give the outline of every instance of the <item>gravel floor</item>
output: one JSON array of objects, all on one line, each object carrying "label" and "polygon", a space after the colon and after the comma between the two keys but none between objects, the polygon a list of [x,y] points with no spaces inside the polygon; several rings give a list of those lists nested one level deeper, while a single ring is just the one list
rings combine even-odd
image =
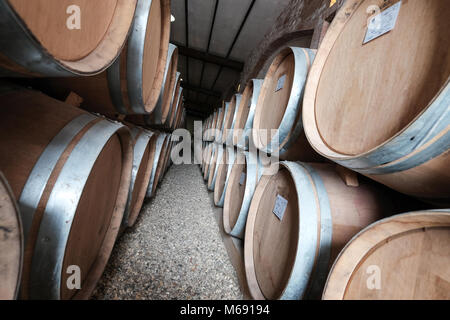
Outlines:
[{"label": "gravel floor", "polygon": [[236,273],[230,261],[220,235],[220,231],[214,216],[214,207],[202,178],[200,168],[195,165],[172,166],[158,189],[156,197],[144,205],[140,216],[135,226],[123,234],[116,244],[107,267],[93,296],[94,299],[243,299]]}]

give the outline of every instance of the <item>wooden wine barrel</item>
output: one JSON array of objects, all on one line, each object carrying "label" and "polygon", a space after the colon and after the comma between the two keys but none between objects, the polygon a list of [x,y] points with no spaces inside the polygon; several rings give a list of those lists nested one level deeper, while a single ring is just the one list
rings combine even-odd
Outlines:
[{"label": "wooden wine barrel", "polygon": [[245,235],[245,266],[248,284],[252,297],[256,299],[296,299],[320,297],[327,275],[332,263],[345,244],[358,232],[369,224],[382,218],[385,213],[393,213],[393,205],[388,195],[376,186],[360,181],[359,187],[347,187],[335,170],[335,166],[328,164],[309,164],[289,162],[281,162],[279,172],[272,176],[263,176],[258,184],[249,210]]},{"label": "wooden wine barrel", "polygon": [[[22,298],[41,299],[83,299],[89,297],[102,273],[112,249],[122,221],[129,190],[133,156],[130,131],[124,125],[99,117],[53,99],[35,91],[2,87],[0,114],[0,166],[9,182],[20,207],[25,241],[24,265],[21,289]],[[66,283],[72,272],[68,266],[79,266],[81,274],[81,289],[69,289]]]},{"label": "wooden wine barrel", "polygon": [[168,135],[163,133],[159,133],[156,142],[155,154],[153,163],[151,176],[146,195],[147,198],[152,198],[154,197],[161,173],[166,152],[168,139]]},{"label": "wooden wine barrel", "polygon": [[119,57],[108,70],[98,75],[87,78],[66,78],[50,79],[46,81],[45,91],[62,100],[71,90],[84,99],[82,107],[87,110],[100,113],[107,116],[114,117],[118,114],[148,114],[154,111],[159,98],[163,82],[170,36],[170,0],[138,0],[133,27],[126,45]]},{"label": "wooden wine barrel", "polygon": [[253,127],[253,121],[258,100],[259,95],[263,80],[257,79],[253,79],[248,82],[246,87],[243,92],[237,116],[236,122],[233,134],[233,144],[247,151],[249,147],[249,139],[251,136],[251,131]]},{"label": "wooden wine barrel", "polygon": [[13,194],[6,179],[0,171],[0,300],[13,300],[17,297],[21,279],[22,267],[24,251],[23,244],[24,241],[20,214]]},{"label": "wooden wine barrel", "polygon": [[243,240],[244,236],[248,212],[253,195],[264,168],[259,161],[257,153],[253,152],[244,152],[241,158],[237,157],[233,164],[226,189],[223,210],[223,223],[225,232],[230,235]]},{"label": "wooden wine barrel", "polygon": [[209,129],[211,128],[212,120],[213,122],[214,113],[207,118],[205,126],[203,133],[203,140],[206,141],[210,142],[210,133]]},{"label": "wooden wine barrel", "polygon": [[122,223],[123,227],[132,227],[135,223],[138,216],[141,210],[143,202],[145,198],[150,181],[156,148],[156,134],[148,130],[138,127],[132,127],[131,132],[133,139],[133,166],[129,193],[126,207]]},{"label": "wooden wine barrel", "polygon": [[450,210],[445,210],[417,212],[399,215],[379,221],[366,228],[358,234],[347,244],[338,257],[330,272],[323,295],[323,299],[343,300],[450,300],[450,294],[449,286],[450,280],[449,268],[450,262]]},{"label": "wooden wine barrel", "polygon": [[301,116],[303,94],[305,84],[311,64],[314,60],[315,50],[293,47],[285,47],[274,59],[268,70],[261,88],[253,122],[253,141],[258,149],[268,154],[278,154],[280,159],[287,160],[316,161],[320,158],[310,146],[304,134]]},{"label": "wooden wine barrel", "polygon": [[221,113],[217,122],[216,130],[215,142],[219,143],[223,143],[222,141],[224,125],[225,118],[229,108],[229,102],[222,101]]},{"label": "wooden wine barrel", "polygon": [[170,134],[168,134],[167,141],[167,147],[165,151],[164,161],[163,162],[161,174],[159,179],[159,183],[162,182],[163,179],[166,172],[167,172],[168,166],[169,161],[172,148],[172,143],[171,139],[172,135]]},{"label": "wooden wine barrel", "polygon": [[[345,3],[327,32],[310,73],[305,93],[303,119],[306,134],[311,144],[319,153],[343,166],[359,172],[402,193],[430,200],[445,201],[448,205],[450,194],[450,173],[449,169],[450,123],[450,53],[447,49],[450,43],[450,8],[445,0],[428,2],[418,1],[386,1],[387,10],[400,9],[394,29],[388,33],[365,44],[363,40],[367,31],[368,7],[373,1],[352,0]],[[353,72],[353,70],[367,70],[367,72]],[[405,55],[405,50],[412,53]]]},{"label": "wooden wine barrel", "polygon": [[164,125],[166,122],[169,115],[172,100],[173,96],[173,91],[176,85],[177,78],[178,54],[178,50],[177,46],[169,43],[164,74],[163,83],[157,103],[155,108],[151,114],[147,116],[148,118],[147,122],[156,125]]},{"label": "wooden wine barrel", "polygon": [[111,65],[120,53],[125,42],[132,22],[136,7],[137,0],[115,0],[99,1],[75,0],[70,2],[54,0],[2,0],[0,4],[0,76],[26,76],[24,77],[91,75],[101,72]]},{"label": "wooden wine barrel", "polygon": [[208,181],[209,177],[209,170],[211,163],[212,160],[214,156],[215,149],[215,145],[214,143],[210,143],[206,154],[205,163],[205,169],[203,177],[206,182]]},{"label": "wooden wine barrel", "polygon": [[215,184],[214,189],[214,202],[217,207],[224,207],[224,202],[226,190],[230,174],[231,174],[231,170],[237,156],[243,157],[241,153],[238,154],[236,149],[233,147],[226,147],[224,151],[223,160],[219,165],[217,172]]},{"label": "wooden wine barrel", "polygon": [[206,132],[208,128],[210,122],[211,116],[212,115],[208,116],[204,122],[203,131],[203,141],[206,141],[206,136],[207,132]]},{"label": "wooden wine barrel", "polygon": [[216,126],[219,115],[219,114],[218,110],[215,110],[212,117],[211,121],[209,125],[207,137],[208,139],[208,141],[213,142],[215,139],[215,132],[214,130]]},{"label": "wooden wine barrel", "polygon": [[223,121],[222,138],[222,143],[228,144],[232,144],[233,134],[233,130],[236,123],[237,115],[239,108],[242,95],[240,94],[235,94],[232,98],[229,105],[228,110]]},{"label": "wooden wine barrel", "polygon": [[174,89],[174,92],[171,104],[169,116],[166,122],[166,128],[171,129],[173,129],[173,125],[175,121],[178,110],[180,100],[183,88],[181,86],[181,73],[177,72],[177,78],[176,85]]},{"label": "wooden wine barrel", "polygon": [[213,153],[214,155],[211,161],[211,164],[209,168],[208,180],[207,181],[207,187],[209,191],[214,191],[215,183],[219,166],[223,158],[224,148],[222,144],[220,144],[214,143],[214,151]]},{"label": "wooden wine barrel", "polygon": [[181,100],[179,109],[178,114],[174,128],[176,129],[180,128],[180,127],[184,116],[184,120],[185,118],[186,111],[184,107],[184,101]]}]

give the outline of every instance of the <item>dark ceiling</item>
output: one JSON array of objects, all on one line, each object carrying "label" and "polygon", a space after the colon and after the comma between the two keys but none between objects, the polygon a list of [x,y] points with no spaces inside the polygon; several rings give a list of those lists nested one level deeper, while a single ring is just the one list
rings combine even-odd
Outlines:
[{"label": "dark ceiling", "polygon": [[178,68],[182,75],[186,108],[195,114],[209,114],[213,108],[220,105],[222,99],[228,98],[236,89],[244,63],[251,51],[258,45],[290,0],[172,0],[171,9],[175,20],[171,26],[171,42],[179,47],[179,63]]}]

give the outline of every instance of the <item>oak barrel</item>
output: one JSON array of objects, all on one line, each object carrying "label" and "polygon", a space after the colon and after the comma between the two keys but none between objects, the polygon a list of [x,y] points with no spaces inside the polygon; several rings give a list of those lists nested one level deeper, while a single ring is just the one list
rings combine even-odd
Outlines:
[{"label": "oak barrel", "polygon": [[220,117],[218,119],[216,130],[215,142],[220,143],[224,143],[222,142],[224,123],[225,119],[227,112],[228,114],[229,104],[231,103],[223,101],[222,104]]},{"label": "oak barrel", "polygon": [[240,105],[242,94],[234,94],[229,104],[227,112],[224,116],[222,132],[222,143],[227,144],[232,144],[233,134],[233,130],[236,123],[237,115]]},{"label": "oak barrel", "polygon": [[174,45],[169,43],[169,45],[166,60],[166,65],[164,70],[164,74],[162,87],[160,91],[159,97],[157,101],[156,106],[151,114],[147,115],[148,119],[147,122],[153,125],[164,125],[166,122],[170,112],[171,104],[173,97],[173,91],[176,85],[177,78],[178,56],[178,47]]},{"label": "oak barrel", "polygon": [[[31,90],[2,87],[0,114],[0,166],[9,182],[20,207],[25,241],[24,265],[21,289],[22,298],[41,299],[84,299],[89,297],[102,273],[111,252],[121,224],[129,191],[133,155],[130,131],[123,125],[86,112]],[[69,289],[67,282],[71,274],[69,266],[78,266],[81,273],[81,289]]]},{"label": "oak barrel", "polygon": [[133,139],[133,164],[129,194],[122,224],[125,227],[131,227],[134,225],[141,210],[143,202],[146,196],[147,189],[150,182],[156,147],[156,134],[148,130],[135,126],[131,126],[131,132]]},{"label": "oak barrel", "polygon": [[212,160],[214,156],[215,148],[215,143],[210,143],[208,147],[208,149],[205,156],[205,168],[203,177],[205,181],[208,181],[209,175],[209,170],[211,163]]},{"label": "oak barrel", "polygon": [[360,232],[347,244],[338,257],[330,271],[323,295],[323,299],[343,300],[450,300],[450,275],[449,271],[450,259],[450,210],[437,210],[408,213],[394,216],[374,223]]},{"label": "oak barrel", "polygon": [[253,122],[256,108],[261,87],[262,87],[263,80],[259,79],[251,79],[248,83],[243,92],[238,112],[233,134],[233,144],[247,151],[249,147],[249,139],[252,135]]},{"label": "oak barrel", "polygon": [[0,5],[0,75],[5,76],[26,76],[24,77],[91,75],[101,72],[111,65],[122,50],[132,23],[137,1],[133,0],[110,0],[100,1],[78,0],[69,1],[49,0],[1,0]]},{"label": "oak barrel", "polygon": [[232,166],[228,183],[226,189],[223,210],[223,223],[225,232],[230,235],[243,240],[249,207],[253,197],[254,192],[266,166],[256,152],[244,151],[242,157],[237,157]]},{"label": "oak barrel", "polygon": [[268,154],[278,154],[280,159],[287,160],[316,161],[320,158],[309,145],[304,133],[301,116],[303,93],[307,76],[315,55],[315,50],[295,47],[286,47],[275,57],[266,74],[259,96],[253,123],[253,141],[258,149]]},{"label": "oak barrel", "polygon": [[97,112],[113,118],[119,114],[129,115],[130,114],[147,115],[155,110],[163,84],[169,42],[170,28],[170,0],[138,0],[132,31],[122,52],[111,67],[104,72],[95,76],[86,78],[69,78],[47,79],[45,90],[57,98],[64,98],[71,90],[84,99],[82,107],[90,111]]},{"label": "oak barrel", "polygon": [[168,135],[163,133],[159,133],[156,142],[155,154],[153,163],[152,167],[151,176],[147,190],[146,197],[150,198],[154,197],[159,181],[160,176],[162,171],[163,163],[165,158],[168,140]]},{"label": "oak barrel", "polygon": [[342,7],[331,25],[320,47],[310,73],[306,88],[303,111],[303,123],[308,140],[317,152],[343,166],[361,173],[400,192],[432,201],[449,203],[450,193],[449,149],[450,143],[450,50],[450,8],[446,0],[428,1],[385,1],[381,9],[385,15],[398,16],[393,30],[364,44],[369,16],[367,11],[371,5],[380,4],[375,1],[349,0]]},{"label": "oak barrel", "polygon": [[279,172],[272,176],[264,175],[258,184],[250,206],[245,233],[245,267],[248,284],[252,297],[256,299],[289,299],[320,298],[331,264],[345,244],[358,232],[369,224],[382,218],[387,213],[392,213],[394,209],[391,200],[384,190],[375,185],[361,181],[359,187],[347,187],[331,164],[308,164],[297,162],[281,162]]},{"label": "oak barrel", "polygon": [[214,202],[217,207],[223,207],[225,198],[226,190],[229,179],[230,173],[231,175],[231,170],[236,158],[236,157],[240,156],[242,160],[242,153],[238,153],[238,151],[233,147],[227,146],[229,147],[225,147],[223,158],[223,161],[219,165],[217,172],[215,184],[214,189]]},{"label": "oak barrel", "polygon": [[16,299],[20,285],[24,250],[23,245],[24,240],[21,219],[18,207],[14,196],[4,175],[0,171],[0,300],[11,300]]},{"label": "oak barrel", "polygon": [[207,187],[209,191],[214,191],[215,183],[219,166],[223,159],[224,148],[222,144],[220,144],[214,143],[214,155],[211,161],[211,164],[209,170],[210,170],[207,182]]}]

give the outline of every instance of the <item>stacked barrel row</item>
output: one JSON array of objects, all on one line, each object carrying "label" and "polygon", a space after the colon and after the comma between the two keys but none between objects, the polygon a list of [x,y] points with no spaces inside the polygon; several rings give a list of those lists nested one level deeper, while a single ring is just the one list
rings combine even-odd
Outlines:
[{"label": "stacked barrel row", "polygon": [[[180,75],[177,71],[178,49],[169,43],[170,25],[170,0],[116,0],[95,2],[74,0],[69,9],[62,1],[37,1],[8,0],[0,2],[2,21],[0,25],[0,75],[15,79],[4,79],[0,84],[0,240],[0,299],[67,299],[88,299],[102,274],[118,235],[136,222],[145,199],[152,198],[171,163],[170,154],[174,145],[171,132],[182,125],[185,117]],[[72,25],[66,24],[67,11],[74,15]],[[70,277],[75,274],[80,278],[72,287]],[[77,28],[77,14],[81,14],[82,28]],[[25,81],[28,87],[20,86]]]},{"label": "stacked barrel row", "polygon": [[367,29],[367,14],[373,1],[348,0],[334,19],[318,51],[305,48],[285,47],[274,57],[264,79],[249,80],[242,94],[236,94],[206,119],[204,126],[202,171],[209,190],[214,192],[214,203],[223,209],[223,224],[225,232],[244,241],[244,263],[249,292],[256,299],[450,299],[448,288],[450,277],[445,267],[450,263],[450,211],[450,162],[449,158],[450,98],[449,88],[450,60],[449,52],[441,42],[441,29],[449,37],[448,7],[444,1],[434,1],[432,6],[419,2],[389,1],[382,10],[400,10],[394,29],[378,38],[363,42]]}]

